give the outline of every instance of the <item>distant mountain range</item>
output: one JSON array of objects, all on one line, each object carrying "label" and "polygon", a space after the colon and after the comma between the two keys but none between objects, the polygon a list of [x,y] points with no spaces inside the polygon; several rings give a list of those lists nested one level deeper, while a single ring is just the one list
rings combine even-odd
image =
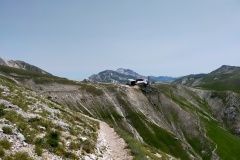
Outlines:
[{"label": "distant mountain range", "polygon": [[[145,79],[149,78],[147,76],[141,75],[132,70],[128,69],[118,68],[120,69],[114,70],[106,70],[99,73],[93,75],[88,78],[91,82],[98,82],[115,83],[127,83],[125,82],[129,79],[137,79],[141,78]],[[168,83],[172,82],[178,78],[169,77],[165,76],[154,77],[156,76],[150,76],[151,81],[154,82],[161,82]]]},{"label": "distant mountain range", "polygon": [[33,65],[27,63],[23,61],[17,60],[7,60],[0,58],[0,65],[8,66],[9,67],[21,69],[26,70],[37,72],[45,74],[51,74]]},{"label": "distant mountain range", "polygon": [[101,72],[97,74],[95,74],[89,77],[89,80],[92,82],[98,82],[115,83],[127,83],[125,82],[129,79],[133,79],[142,78],[146,79],[148,77],[139,74],[129,69],[126,69],[120,68],[115,71],[113,70],[106,70]]}]

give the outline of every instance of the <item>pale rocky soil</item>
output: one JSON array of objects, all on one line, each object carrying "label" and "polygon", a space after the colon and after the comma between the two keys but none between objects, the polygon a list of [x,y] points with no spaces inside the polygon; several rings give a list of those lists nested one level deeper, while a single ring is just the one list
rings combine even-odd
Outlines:
[{"label": "pale rocky soil", "polygon": [[85,159],[86,160],[96,160],[94,159],[103,160],[129,160],[133,159],[133,158],[130,153],[130,150],[126,149],[127,146],[124,140],[121,138],[119,136],[114,130],[114,129],[104,122],[94,119],[95,120],[99,122],[100,128],[98,132],[98,139],[97,141],[95,154],[91,154],[84,157]]},{"label": "pale rocky soil", "polygon": [[104,122],[100,122],[99,139],[99,141],[97,145],[101,147],[101,145],[106,147],[106,151],[107,152],[103,153],[103,158],[101,159],[106,159],[123,160],[131,160],[132,158],[129,153],[129,150],[125,149],[126,147],[124,140],[117,135],[113,128],[111,128]]}]

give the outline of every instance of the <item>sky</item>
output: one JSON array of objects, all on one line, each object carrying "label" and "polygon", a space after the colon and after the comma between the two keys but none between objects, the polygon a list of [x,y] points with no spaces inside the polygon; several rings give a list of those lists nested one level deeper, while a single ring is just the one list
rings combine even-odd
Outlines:
[{"label": "sky", "polygon": [[13,60],[21,60],[39,67],[46,71],[58,76],[76,80],[82,80],[107,69],[115,70],[119,68],[131,69],[138,73],[146,76],[150,75],[157,76],[170,76],[177,77],[191,74],[208,73],[224,65],[240,66],[240,0],[176,0],[70,0],[0,0],[0,57],[4,59]]}]

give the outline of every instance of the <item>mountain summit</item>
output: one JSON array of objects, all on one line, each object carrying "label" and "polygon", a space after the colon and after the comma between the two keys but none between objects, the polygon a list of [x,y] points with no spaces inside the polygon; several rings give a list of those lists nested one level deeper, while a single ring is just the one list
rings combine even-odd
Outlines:
[{"label": "mountain summit", "polygon": [[146,79],[148,77],[139,74],[133,71],[134,70],[120,68],[116,70],[106,70],[101,72],[97,74],[95,74],[89,77],[89,80],[93,82],[97,82],[118,83],[124,83],[129,79],[135,79],[142,78]]}]

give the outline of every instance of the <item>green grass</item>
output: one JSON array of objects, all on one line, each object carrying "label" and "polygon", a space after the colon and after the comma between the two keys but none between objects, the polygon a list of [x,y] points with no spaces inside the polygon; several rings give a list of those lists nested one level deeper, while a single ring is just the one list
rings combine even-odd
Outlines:
[{"label": "green grass", "polygon": [[3,133],[11,135],[13,132],[12,133],[12,128],[8,126],[4,126],[2,127]]},{"label": "green grass", "polygon": [[96,96],[100,96],[104,94],[103,90],[101,89],[99,89],[94,86],[88,84],[82,83],[78,85],[82,86],[78,89],[82,89],[89,93],[90,93]]},{"label": "green grass", "polygon": [[80,149],[82,145],[82,141],[78,140],[76,141],[72,141],[69,146],[70,149],[73,150],[79,150],[79,147]]},{"label": "green grass", "polygon": [[177,158],[185,159],[185,160],[189,159],[188,155],[187,154],[183,149],[180,141],[175,141],[175,136],[165,130],[154,124],[148,121],[147,120],[145,116],[141,113],[137,113],[134,111],[132,109],[129,105],[131,105],[129,103],[125,101],[123,97],[118,96],[117,98],[119,103],[123,106],[126,112],[126,118],[130,121],[132,125],[138,132],[143,139],[145,143],[158,149],[159,149],[164,152],[174,156]]},{"label": "green grass", "polygon": [[10,78],[0,75],[1,80],[7,82],[17,85],[15,81]]},{"label": "green grass", "polygon": [[122,121],[123,117],[117,113],[117,112],[114,108],[113,106],[109,106],[104,109],[100,111],[98,111],[99,117],[105,121],[113,123],[117,122],[117,123]]},{"label": "green grass", "polygon": [[[34,82],[38,84],[45,84],[52,83],[56,82],[62,84],[77,85],[79,84],[75,82],[67,79],[66,78],[62,78],[55,76],[54,76],[50,74],[44,74],[37,72],[26,70],[14,68],[6,66],[4,66],[0,65],[0,72],[5,73],[3,74],[9,75],[12,77],[13,77],[19,81],[23,82],[26,80],[33,79]],[[8,82],[15,83],[13,80],[6,77],[2,77],[1,75],[1,79],[2,78],[8,81]]]},{"label": "green grass", "polygon": [[209,136],[213,141],[213,142],[217,144],[217,153],[220,157],[221,159],[226,160],[236,160],[240,159],[239,149],[240,147],[240,138],[231,134],[227,131],[220,127],[219,128],[219,124],[217,122],[209,121],[205,119],[202,119],[207,129],[207,136]]},{"label": "green grass", "polygon": [[240,78],[233,78],[231,79],[223,80],[209,83],[205,84],[203,84],[196,87],[198,87],[211,90],[222,91],[231,91],[235,92],[240,93]]},{"label": "green grass", "polygon": [[85,140],[83,143],[83,148],[82,149],[88,153],[94,153],[94,147],[95,147],[91,141],[89,140]]},{"label": "green grass", "polygon": [[[146,144],[140,142],[133,138],[133,136],[130,132],[126,130],[122,122],[123,117],[117,113],[114,106],[99,103],[95,103],[91,111],[95,112],[104,120],[114,127],[127,143],[134,157],[139,160],[144,159],[148,156],[152,159],[159,159],[153,154],[156,153],[163,152],[185,160],[189,158],[185,150],[183,150],[182,143],[180,140],[176,140],[174,135],[158,126],[148,121],[148,119],[145,115],[136,112],[130,105],[124,92],[118,91],[114,85],[104,85],[105,89],[108,93],[112,93],[116,94],[116,100],[125,112],[127,120],[137,131],[143,139]],[[67,158],[75,159],[73,153],[66,150],[64,144],[61,143],[60,135],[53,133],[52,128],[57,128],[52,124],[37,118],[32,118],[27,121],[13,111],[4,111],[5,107],[0,107],[0,118],[4,117],[13,123],[17,124],[18,128],[26,138],[29,143],[35,142],[36,146],[35,151],[38,155],[42,155],[42,149],[47,149],[52,152]],[[218,148],[217,152],[222,159],[240,159],[237,148],[240,148],[240,143],[239,139],[221,128],[215,122],[203,120],[207,130],[207,135],[216,143],[218,143]],[[157,91],[162,92],[166,95],[182,108],[184,111],[197,113],[209,117],[210,111],[205,102],[197,97],[192,92],[192,96],[203,109],[201,110],[197,108],[186,99],[177,95],[172,92],[176,85],[163,85],[156,85]],[[45,84],[55,82],[65,84],[70,84],[79,86],[82,89],[94,96],[101,96],[105,93],[103,90],[98,88],[91,84],[78,84],[72,81],[55,77],[50,75],[45,75],[37,73],[31,73],[30,77],[38,84]],[[96,138],[95,132],[97,128],[89,123],[87,123],[82,126],[89,129],[94,132],[90,134],[86,132],[82,133],[91,136],[90,140],[83,143],[79,141],[70,144],[70,149],[76,149],[82,147],[86,153],[92,153],[94,150],[94,142]],[[209,150],[208,145],[212,146],[212,151],[214,148],[213,144],[202,143],[201,138],[197,137],[191,137],[185,136],[187,140],[197,153],[203,157],[203,159],[208,159],[210,158],[209,154],[201,155],[201,150],[206,147]],[[84,120],[79,117],[75,117],[72,113],[71,118],[66,118],[67,122],[74,124],[71,131],[73,135],[77,135],[75,124],[75,121],[83,122]],[[209,87],[218,88],[215,90],[227,90],[231,85],[230,89],[239,90],[234,86],[238,86],[237,82],[229,83],[226,89],[218,83],[215,87],[212,83]],[[35,139],[34,135],[41,132],[38,128],[38,126],[45,126],[47,134],[43,139]],[[226,96],[220,92],[213,92],[211,99],[215,97],[223,98]],[[170,111],[176,124],[179,120],[178,114]],[[19,98],[16,102],[23,109],[31,102],[20,104]],[[17,71],[18,74],[25,75],[27,78],[28,72],[22,71]],[[67,116],[69,114],[63,110],[60,110]],[[151,95],[156,95],[156,93],[146,93],[146,95],[153,94]],[[159,105],[155,105],[156,109],[162,107]],[[47,112],[42,114],[46,117],[49,113]],[[27,129],[32,127],[33,131]],[[14,73],[8,70],[7,73]],[[21,99],[25,95],[18,94],[21,95]],[[30,138],[28,140],[27,136],[28,134]],[[103,105],[102,109],[98,109]],[[207,113],[203,112],[204,109]]]},{"label": "green grass", "polygon": [[68,152],[65,153],[64,157],[66,157],[68,159],[72,159],[76,160],[80,158],[74,153],[68,151]]},{"label": "green grass", "polygon": [[[93,153],[95,148],[95,144],[98,138],[97,131],[99,127],[99,123],[88,119],[83,116],[77,114],[77,113],[62,107],[60,105],[45,99],[39,97],[31,91],[20,87],[8,82],[7,82],[0,77],[0,83],[5,86],[9,87],[11,95],[7,97],[0,97],[18,106],[29,113],[36,111],[31,109],[29,105],[35,105],[39,102],[41,103],[36,107],[40,108],[43,112],[39,114],[44,118],[37,117],[28,119],[24,117],[13,109],[6,109],[6,106],[0,104],[0,118],[4,118],[10,121],[11,123],[16,125],[18,131],[25,137],[25,141],[30,144],[35,144],[35,153],[40,156],[43,154],[43,149],[45,149],[52,153],[62,157],[64,159],[79,159],[79,157],[71,151],[67,150],[69,149],[66,145],[64,139],[67,137],[61,136],[60,132],[62,131],[66,132],[69,131],[69,127],[62,127],[52,122],[49,118],[50,112],[46,111],[42,105],[46,104],[51,108],[56,109],[61,113],[55,114],[59,119],[63,119],[63,121],[72,126],[75,131],[75,137],[70,136],[70,139],[76,143],[70,146],[78,151],[82,146],[85,150],[85,152]],[[47,79],[51,79],[53,82],[69,84],[71,83],[75,85],[80,86],[78,83],[64,79],[58,79],[50,77],[40,77],[46,75],[40,75],[36,74],[36,77],[32,77],[33,79],[36,78],[42,81],[46,80],[46,84],[52,82]],[[4,159],[28,159],[24,153],[19,153],[12,155],[4,155]],[[93,86],[88,87],[84,88],[94,96],[103,94],[103,92],[99,92],[100,89]],[[0,148],[5,152],[7,143],[4,139],[4,141],[0,141]],[[86,137],[90,140],[86,142],[79,141],[81,135]],[[3,128],[3,132],[6,134],[10,134],[10,132],[7,128]],[[42,138],[35,138],[40,134],[45,133],[45,136]],[[83,130],[79,128],[82,126]],[[37,82],[40,83],[45,83],[45,82]],[[41,126],[46,128],[40,128]],[[24,80],[26,77],[23,77]]]},{"label": "green grass", "polygon": [[[204,100],[202,100],[192,92],[189,90],[185,89],[184,92],[188,93],[191,97],[191,98],[197,102],[198,106],[198,107],[189,102],[189,100],[177,94],[175,94],[176,86],[177,85],[167,84],[168,85],[159,84],[154,86],[159,89],[160,92],[177,104],[186,112],[191,113],[195,113],[195,116],[198,116],[198,114],[202,115],[211,119],[210,115],[211,115],[210,109],[209,108],[207,104]],[[170,123],[174,122],[179,128],[179,130],[182,130],[187,141],[198,155],[199,155],[204,159],[211,159],[211,148],[212,144],[202,135],[201,134],[197,135],[192,135],[187,128],[184,127],[184,124],[182,124],[179,118],[179,111],[178,111],[173,108],[169,107],[168,109],[164,111],[165,119]],[[147,94],[148,99],[152,99],[150,98],[156,96],[155,94]],[[203,149],[206,152],[202,153]],[[195,128],[196,131],[199,128]],[[198,133],[201,133],[200,129]]]},{"label": "green grass", "polygon": [[13,155],[13,160],[33,160],[33,158],[29,156],[27,152],[18,152]]},{"label": "green grass", "polygon": [[105,85],[105,87],[109,92],[113,92],[113,93],[117,92],[117,86],[113,84],[102,84],[104,87]]},{"label": "green grass", "polygon": [[162,159],[167,159],[165,154],[161,152],[157,149],[151,146],[144,143],[142,143],[137,140],[131,136],[127,132],[120,128],[116,126],[114,126],[114,130],[124,139],[128,147],[126,148],[130,149],[132,155],[134,160],[146,160],[150,159],[146,157],[149,157],[154,160],[158,160],[159,159],[158,157],[153,154],[155,154],[160,152],[161,156],[162,154]]},{"label": "green grass", "polygon": [[5,114],[4,108],[0,106],[0,117],[4,116]]},{"label": "green grass", "polygon": [[7,140],[9,139],[4,138],[6,139],[1,139],[0,142],[0,146],[7,150],[9,150],[11,148],[12,144],[12,143]]},{"label": "green grass", "polygon": [[7,74],[10,74],[15,73],[21,75],[23,75],[27,77],[54,77],[50,74],[44,74],[37,72],[31,71],[20,69],[15,68],[6,66],[0,65],[0,72]]},{"label": "green grass", "polygon": [[43,152],[43,151],[42,147],[38,146],[35,146],[35,153],[39,156],[41,156]]},{"label": "green grass", "polygon": [[47,136],[47,142],[51,147],[55,148],[59,146],[60,134],[60,132],[56,131],[51,131]]},{"label": "green grass", "polygon": [[3,147],[0,146],[0,158],[1,158],[5,156],[5,152],[3,148]]}]

